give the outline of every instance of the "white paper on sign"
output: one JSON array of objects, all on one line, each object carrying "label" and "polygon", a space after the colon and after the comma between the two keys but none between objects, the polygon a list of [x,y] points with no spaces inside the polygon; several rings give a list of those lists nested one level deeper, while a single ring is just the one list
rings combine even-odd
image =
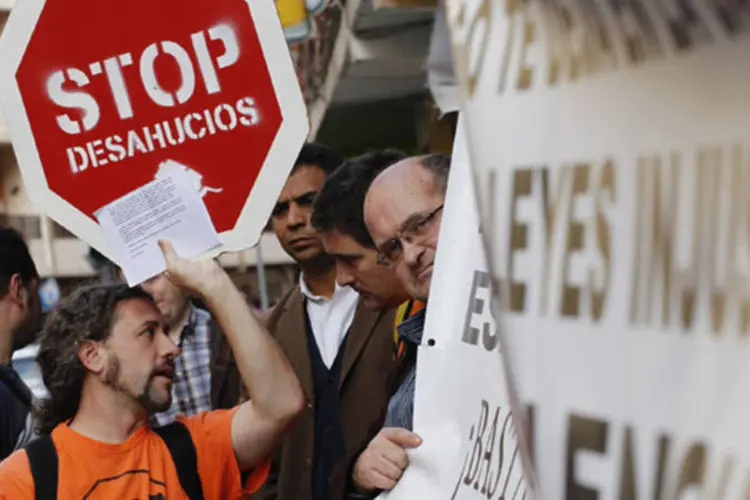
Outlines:
[{"label": "white paper on sign", "polygon": [[128,284],[134,286],[166,270],[166,263],[158,244],[159,239],[169,240],[173,245],[177,254],[185,258],[195,257],[219,246],[220,241],[203,201],[183,169],[170,169],[165,174],[100,209],[96,214],[103,231],[116,253]]}]

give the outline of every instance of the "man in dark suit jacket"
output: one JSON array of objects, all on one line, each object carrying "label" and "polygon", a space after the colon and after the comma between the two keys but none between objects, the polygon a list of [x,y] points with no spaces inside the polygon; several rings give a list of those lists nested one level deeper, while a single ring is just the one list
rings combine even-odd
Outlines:
[{"label": "man in dark suit jacket", "polygon": [[[391,398],[414,367],[416,360],[416,349],[406,349],[406,344],[399,334],[401,321],[424,306],[411,299],[394,271],[380,261],[379,253],[365,225],[363,210],[365,196],[375,178],[387,168],[406,157],[396,150],[386,150],[381,152],[373,152],[348,160],[330,176],[316,199],[312,220],[312,224],[321,236],[325,250],[336,259],[337,283],[348,285],[357,290],[365,304],[372,309],[397,309],[393,331],[390,336],[397,366],[389,380],[388,392]],[[351,461],[337,468],[336,475],[343,474],[345,479],[337,479],[346,486],[341,495],[333,499],[361,500],[374,497],[374,492],[360,489],[354,481],[352,473],[356,460],[353,456]],[[373,429],[369,436],[375,439],[376,433]],[[382,474],[396,473],[395,469]],[[364,451],[367,445],[363,445],[359,451]]]},{"label": "man in dark suit jacket", "polygon": [[34,436],[34,431],[31,418],[32,398],[31,391],[13,368],[11,363],[13,352],[24,347],[33,341],[38,328],[41,309],[38,289],[39,275],[28,248],[20,233],[11,228],[0,228],[0,462],[15,450],[26,446]]},{"label": "man in dark suit jacket", "polygon": [[[283,297],[268,316],[266,325],[283,350],[297,374],[308,402],[308,406],[275,451],[268,481],[253,498],[267,500],[325,500],[342,497],[347,484],[346,467],[376,433],[382,424],[391,390],[389,383],[395,368],[393,341],[393,310],[402,297],[387,297],[385,301],[360,293],[345,282],[335,259],[325,251],[319,235],[311,223],[313,203],[329,175],[342,163],[341,159],[326,147],[318,144],[306,144],[303,149],[274,209],[272,217],[273,228],[283,247],[300,265],[300,282]],[[406,295],[384,267],[379,275],[397,286],[387,292]]]}]

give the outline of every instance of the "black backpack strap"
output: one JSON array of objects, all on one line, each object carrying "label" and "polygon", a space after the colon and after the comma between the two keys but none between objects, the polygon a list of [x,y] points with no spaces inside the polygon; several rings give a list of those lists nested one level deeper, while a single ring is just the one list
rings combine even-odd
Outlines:
[{"label": "black backpack strap", "polygon": [[186,426],[180,422],[173,422],[173,423],[153,429],[162,439],[165,443],[169,451],[177,471],[178,477],[182,487],[190,500],[203,500],[204,498],[197,462],[197,454],[192,437]]},{"label": "black backpack strap", "polygon": [[56,500],[57,496],[58,482],[58,455],[53,441],[51,435],[47,434],[35,439],[25,447],[29,462],[32,476],[35,486],[35,500]]}]

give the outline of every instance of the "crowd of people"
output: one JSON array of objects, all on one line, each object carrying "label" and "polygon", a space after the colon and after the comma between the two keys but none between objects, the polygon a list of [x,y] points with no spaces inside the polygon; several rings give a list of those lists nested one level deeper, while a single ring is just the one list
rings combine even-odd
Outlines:
[{"label": "crowd of people", "polygon": [[40,309],[37,291],[39,276],[23,238],[11,228],[0,231],[0,500],[47,499],[224,499],[237,498],[293,500],[370,499],[395,486],[408,466],[408,450],[420,446],[422,438],[412,431],[417,351],[421,341],[451,159],[439,154],[410,157],[390,149],[345,160],[321,143],[305,143],[271,214],[272,227],[283,248],[299,265],[299,281],[267,313],[256,315],[216,260],[191,261],[178,257],[168,241],[160,242],[168,270],[132,289],[123,283],[85,285],[64,298],[47,318],[39,340],[38,362],[49,397],[37,402],[11,365],[12,352],[35,340]]}]

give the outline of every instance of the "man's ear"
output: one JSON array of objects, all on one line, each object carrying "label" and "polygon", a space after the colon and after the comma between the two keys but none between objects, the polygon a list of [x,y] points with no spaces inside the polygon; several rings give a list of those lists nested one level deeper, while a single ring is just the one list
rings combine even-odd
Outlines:
[{"label": "man's ear", "polygon": [[27,291],[20,273],[16,273],[11,276],[9,281],[8,288],[8,298],[19,306],[23,306],[25,299],[26,293]]},{"label": "man's ear", "polygon": [[88,371],[98,375],[104,371],[106,367],[106,359],[99,344],[93,341],[86,340],[80,343],[78,351],[78,356],[81,362]]}]

